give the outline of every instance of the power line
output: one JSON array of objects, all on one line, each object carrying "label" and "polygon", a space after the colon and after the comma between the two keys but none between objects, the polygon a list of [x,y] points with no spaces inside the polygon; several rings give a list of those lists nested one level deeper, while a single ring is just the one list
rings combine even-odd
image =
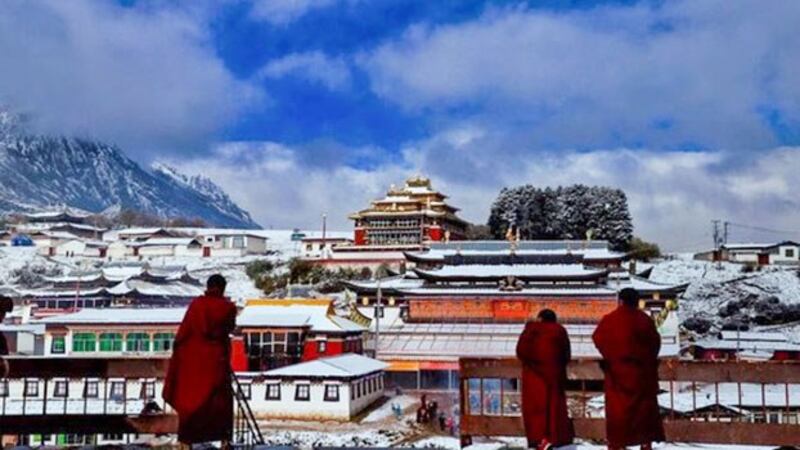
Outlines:
[{"label": "power line", "polygon": [[800,235],[800,230],[785,230],[769,228],[765,227],[742,224],[731,222],[726,222],[726,224],[735,227],[748,229],[757,231],[780,234],[785,234]]}]

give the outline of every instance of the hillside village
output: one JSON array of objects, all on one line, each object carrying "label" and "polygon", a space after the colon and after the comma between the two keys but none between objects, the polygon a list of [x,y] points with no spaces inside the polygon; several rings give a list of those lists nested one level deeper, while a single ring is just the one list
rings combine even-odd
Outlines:
[{"label": "hillside village", "polygon": [[[190,301],[204,291],[205,278],[219,272],[229,280],[227,293],[240,309],[231,358],[255,415],[265,429],[280,427],[283,439],[300,444],[315,442],[368,444],[423,440],[430,433],[408,419],[417,402],[401,391],[448,393],[441,398],[445,420],[457,420],[451,394],[458,389],[460,357],[514,357],[514,346],[526,320],[543,306],[554,309],[569,331],[574,358],[599,358],[590,337],[598,320],[616,306],[618,290],[630,286],[641,293],[641,307],[654,318],[662,337],[662,358],[717,360],[800,360],[800,279],[796,242],[723,246],[718,250],[690,255],[668,255],[649,261],[637,261],[602,240],[523,240],[509,231],[506,241],[465,240],[465,224],[427,178],[411,177],[402,188],[392,187],[385,196],[352,216],[354,231],[255,230],[194,227],[136,227],[108,229],[90,224],[87,214],[68,209],[27,213],[0,233],[0,294],[13,298],[16,306],[2,327],[16,354],[49,357],[130,357],[169,355],[176,330]],[[296,267],[349,275],[327,290],[311,278],[293,279]],[[259,266],[283,273],[286,286],[266,293]],[[332,435],[316,428],[312,423],[330,420],[342,423]],[[156,398],[157,385],[140,387]],[[309,377],[323,382],[305,385]],[[396,419],[405,425],[386,427]],[[455,424],[442,433],[455,433]]]}]

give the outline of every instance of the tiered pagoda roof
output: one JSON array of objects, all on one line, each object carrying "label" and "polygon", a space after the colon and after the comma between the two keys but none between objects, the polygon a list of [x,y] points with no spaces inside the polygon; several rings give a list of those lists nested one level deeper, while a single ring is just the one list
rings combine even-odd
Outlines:
[{"label": "tiered pagoda roof", "polygon": [[430,179],[420,176],[415,176],[407,180],[402,188],[391,187],[384,198],[372,201],[370,207],[350,215],[350,219],[355,220],[370,217],[377,217],[389,215],[398,217],[405,216],[424,216],[442,218],[462,223],[466,223],[456,215],[459,209],[445,202],[447,196],[437,191],[433,190]]}]

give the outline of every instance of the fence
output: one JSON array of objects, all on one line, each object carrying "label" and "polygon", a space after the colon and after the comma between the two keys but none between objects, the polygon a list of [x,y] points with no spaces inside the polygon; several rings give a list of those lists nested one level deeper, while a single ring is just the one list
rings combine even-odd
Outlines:
[{"label": "fence", "polygon": [[[800,445],[800,363],[792,362],[691,361],[662,360],[658,371],[663,392],[659,397],[668,441],[723,444],[768,445]],[[461,443],[468,444],[475,436],[524,436],[524,428],[521,416],[520,363],[515,359],[462,358],[460,362]],[[601,442],[605,437],[602,388],[603,373],[597,360],[577,360],[568,366],[568,392],[570,411],[578,437]]]}]

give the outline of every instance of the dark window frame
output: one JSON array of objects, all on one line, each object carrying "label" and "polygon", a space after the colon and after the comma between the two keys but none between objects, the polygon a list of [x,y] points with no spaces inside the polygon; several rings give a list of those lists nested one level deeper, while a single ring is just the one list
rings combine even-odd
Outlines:
[{"label": "dark window frame", "polygon": [[[60,335],[53,335],[51,342],[51,348],[50,350],[51,354],[66,354],[66,337],[65,333]],[[60,342],[61,346],[60,350],[56,351],[56,342]]]},{"label": "dark window frame", "polygon": [[274,401],[281,401],[281,383],[268,383],[266,385],[265,400]]},{"label": "dark window frame", "polygon": [[141,383],[140,399],[149,400],[156,398],[155,389],[155,381],[145,381]]},{"label": "dark window frame", "polygon": [[[95,380],[87,380],[84,385],[83,398],[99,398],[99,381]],[[89,389],[91,385],[92,389]]]},{"label": "dark window frame", "polygon": [[[311,385],[307,383],[301,384],[296,384],[295,389],[295,401],[310,401],[310,391]],[[301,395],[301,392],[305,392],[305,395]]]},{"label": "dark window frame", "polygon": [[241,386],[242,396],[244,400],[250,400],[252,397],[252,387],[251,383],[241,383],[240,386]]},{"label": "dark window frame", "polygon": [[27,398],[38,398],[39,394],[39,380],[30,380],[26,379],[24,382],[23,396]]},{"label": "dark window frame", "polygon": [[55,380],[54,385],[53,398],[69,398],[69,380]]},{"label": "dark window frame", "polygon": [[329,402],[340,402],[340,392],[339,385],[327,384],[324,387],[324,401]]},{"label": "dark window frame", "polygon": [[[112,400],[118,400],[123,401],[126,399],[127,391],[127,383],[124,381],[111,381],[109,391],[108,398]],[[121,392],[122,393],[118,392],[121,385]]]}]

